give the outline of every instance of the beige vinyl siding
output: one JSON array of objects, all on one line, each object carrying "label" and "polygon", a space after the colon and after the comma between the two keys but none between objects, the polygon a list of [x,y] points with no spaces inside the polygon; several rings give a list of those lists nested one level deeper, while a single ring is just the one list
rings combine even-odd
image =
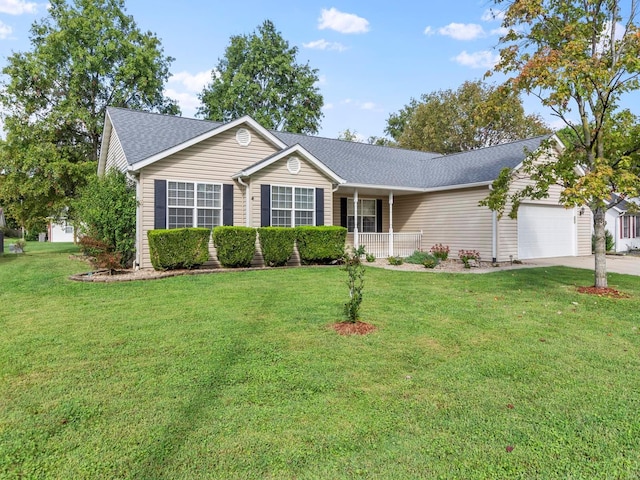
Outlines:
[{"label": "beige vinyl siding", "polygon": [[126,172],[128,168],[128,164],[122,147],[120,142],[114,129],[111,129],[111,134],[109,140],[106,163],[105,167],[105,171],[109,171],[110,169],[115,168],[122,172]]},{"label": "beige vinyl siding", "polygon": [[[578,237],[577,242],[577,255],[591,255],[591,241],[593,225],[593,216],[591,210],[585,206],[581,216],[578,212],[577,219],[577,233]],[[581,207],[578,207],[577,211],[581,212]]]},{"label": "beige vinyl siding", "polygon": [[[318,170],[310,163],[300,156],[294,154],[283,158],[268,166],[253,175],[250,181],[251,213],[251,226],[257,227],[261,227],[261,186],[265,184],[272,185],[296,187],[307,187],[320,188],[324,189],[324,225],[332,225],[332,185],[331,180]],[[300,171],[296,174],[290,173],[287,168],[287,160],[292,157],[297,157],[300,161]]]},{"label": "beige vinyl siding", "polygon": [[428,225],[427,220],[426,202],[427,202],[430,194],[415,194],[417,195],[398,196],[394,198],[393,213],[393,224],[394,232],[418,232],[423,230]]},{"label": "beige vinyl siding", "polygon": [[[252,138],[251,144],[246,147],[239,146],[235,138],[237,128],[248,128],[242,125],[194,145],[143,168],[140,174],[140,181],[142,186],[141,203],[142,214],[141,251],[141,268],[151,268],[148,249],[147,232],[154,229],[154,180],[177,180],[225,184],[234,184],[234,225],[245,226],[243,190],[230,178],[243,169],[273,154],[277,150],[273,145],[267,142],[255,131],[251,130]],[[213,256],[214,251],[212,246],[209,247]]]},{"label": "beige vinyl siding", "polygon": [[426,250],[437,243],[442,243],[450,247],[452,258],[457,258],[458,250],[479,250],[482,259],[488,260],[492,259],[492,212],[486,207],[479,207],[477,203],[488,195],[487,187],[476,188],[429,193],[425,205],[426,222],[423,228],[422,246]]}]

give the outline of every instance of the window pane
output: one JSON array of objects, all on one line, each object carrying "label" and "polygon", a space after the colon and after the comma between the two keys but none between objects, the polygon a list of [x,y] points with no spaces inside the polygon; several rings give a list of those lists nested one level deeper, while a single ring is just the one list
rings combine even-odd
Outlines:
[{"label": "window pane", "polygon": [[178,228],[193,227],[193,208],[169,208],[168,228]]},{"label": "window pane", "polygon": [[295,209],[308,210],[314,210],[314,190],[310,188],[295,188]]},{"label": "window pane", "polygon": [[185,182],[168,182],[168,206],[194,206],[194,184]]},{"label": "window pane", "polygon": [[353,199],[349,198],[347,200],[347,215],[353,216],[354,214],[354,204]]},{"label": "window pane", "polygon": [[377,232],[376,231],[376,217],[374,216],[365,216],[363,217],[362,218],[362,232],[373,233]]},{"label": "window pane", "polygon": [[212,228],[221,225],[220,220],[220,210],[208,209],[198,209],[198,219],[197,226],[205,228]]},{"label": "window pane", "polygon": [[636,216],[635,219],[635,238],[640,237],[640,216]]},{"label": "window pane", "polygon": [[304,226],[308,225],[313,226],[313,211],[295,211],[295,226]]},{"label": "window pane", "polygon": [[291,227],[291,210],[273,210],[272,213],[272,223],[271,221],[272,226],[287,227]]},{"label": "window pane", "polygon": [[211,207],[220,208],[221,194],[221,185],[203,184],[198,184],[197,191],[197,207]]},{"label": "window pane", "polygon": [[272,209],[288,209],[292,208],[292,191],[291,187],[286,187],[272,186]]},{"label": "window pane", "polygon": [[375,216],[376,214],[376,201],[374,200],[362,200],[360,205],[360,209],[359,214],[363,215],[364,216]]}]

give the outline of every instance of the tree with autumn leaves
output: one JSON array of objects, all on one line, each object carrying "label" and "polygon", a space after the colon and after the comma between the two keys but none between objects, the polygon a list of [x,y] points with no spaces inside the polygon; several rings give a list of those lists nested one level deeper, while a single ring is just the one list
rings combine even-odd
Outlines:
[{"label": "tree with autumn leaves", "polygon": [[[639,3],[614,0],[493,0],[504,16],[503,25],[509,32],[501,38],[501,59],[494,70],[508,75],[507,87],[538,97],[547,108],[567,125],[570,135],[565,135],[558,162],[540,162],[535,153],[529,157],[518,172],[504,171],[494,183],[492,193],[483,203],[502,214],[508,204],[512,205],[510,215],[515,216],[521,200],[544,198],[553,184],[562,186],[561,201],[566,207],[588,205],[594,214],[595,250],[595,287],[607,288],[605,240],[605,214],[611,200],[637,197],[640,193],[640,119],[632,112],[619,107],[625,95],[640,88],[640,33],[636,19]],[[516,176],[524,174],[533,181],[524,190],[514,191],[509,187]]]}]

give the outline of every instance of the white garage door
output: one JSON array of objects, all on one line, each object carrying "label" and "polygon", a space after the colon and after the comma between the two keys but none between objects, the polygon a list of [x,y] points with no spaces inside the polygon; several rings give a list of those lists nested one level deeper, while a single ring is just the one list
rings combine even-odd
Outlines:
[{"label": "white garage door", "polygon": [[574,210],[558,206],[534,205],[520,205],[518,212],[518,253],[519,259],[527,259],[566,256],[575,256],[576,232],[574,221]]}]

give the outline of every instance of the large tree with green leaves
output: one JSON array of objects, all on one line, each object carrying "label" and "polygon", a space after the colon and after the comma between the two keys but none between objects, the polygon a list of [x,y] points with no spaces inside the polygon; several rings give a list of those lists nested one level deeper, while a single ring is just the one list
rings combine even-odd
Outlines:
[{"label": "large tree with green leaves", "polygon": [[394,138],[400,147],[448,154],[500,144],[550,132],[539,116],[526,114],[518,94],[511,90],[486,84],[480,81],[467,81],[456,90],[442,90],[422,95],[420,101],[413,99],[398,112],[389,116],[385,132]]},{"label": "large tree with green leaves", "polygon": [[250,115],[266,128],[297,133],[317,134],[322,116],[323,99],[316,84],[318,80],[317,70],[312,68],[307,64],[296,63],[297,47],[291,47],[268,19],[250,35],[240,35],[232,36],[224,56],[213,71],[211,83],[205,87],[200,97],[202,104],[198,111],[199,115],[210,120],[226,122],[245,115]]},{"label": "large tree with green leaves", "polygon": [[11,54],[2,72],[6,77],[1,86],[0,100],[6,137],[0,148],[0,203],[26,224],[42,217],[56,214],[85,182],[88,175],[96,170],[106,109],[109,105],[175,114],[179,112],[175,103],[163,95],[164,85],[169,76],[169,68],[172,58],[165,56],[159,40],[153,33],[141,31],[131,16],[126,15],[123,0],[51,0],[47,17],[33,24],[31,30],[31,51]]},{"label": "large tree with green leaves", "polygon": [[[510,76],[507,86],[515,91],[535,95],[556,116],[564,121],[572,134],[564,137],[565,149],[557,162],[541,162],[535,154],[525,162],[520,172],[504,172],[494,185],[493,193],[485,203],[501,213],[509,202],[513,205],[510,215],[515,216],[521,200],[525,198],[542,198],[548,195],[550,186],[556,184],[562,187],[561,201],[567,206],[588,205],[594,214],[595,250],[595,287],[607,287],[605,244],[605,213],[612,198],[630,198],[640,195],[640,130],[637,117],[631,111],[619,109],[624,95],[640,87],[640,34],[636,20],[638,5],[636,1],[626,2],[615,0],[494,0],[500,6],[505,6],[503,26],[510,31],[501,40],[501,60],[495,69]],[[534,181],[523,190],[515,191],[508,187],[517,175],[526,175]]]}]

